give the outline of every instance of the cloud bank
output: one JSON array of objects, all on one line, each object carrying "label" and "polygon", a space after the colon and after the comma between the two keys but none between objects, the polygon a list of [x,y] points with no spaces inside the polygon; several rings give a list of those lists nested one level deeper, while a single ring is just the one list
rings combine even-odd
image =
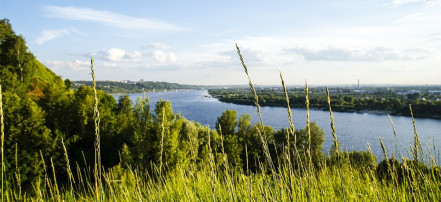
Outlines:
[{"label": "cloud bank", "polygon": [[157,42],[152,42],[154,43],[150,43],[146,46],[142,47],[144,49],[150,49],[148,48],[155,49],[168,49],[171,47],[167,45],[166,44]]},{"label": "cloud bank", "polygon": [[64,29],[47,30],[43,30],[38,37],[37,36],[36,43],[39,45],[41,45],[49,41],[62,36],[72,34],[70,33],[75,32],[77,31],[73,28],[66,28]]},{"label": "cloud bank", "polygon": [[96,52],[85,55],[89,57],[93,57],[96,59],[100,59],[109,61],[114,62],[138,62],[142,57],[141,53],[137,51],[134,51],[130,52],[122,49],[116,48],[111,48],[109,49],[104,49],[95,53]]},{"label": "cloud bank", "polygon": [[91,22],[102,24],[107,26],[114,27],[122,29],[144,31],[178,31],[185,30],[184,28],[174,24],[159,20],[153,19],[139,18],[120,14],[109,11],[101,10],[97,10],[89,8],[73,7],[50,6],[46,6],[44,9],[47,17],[66,19]]},{"label": "cloud bank", "polygon": [[62,68],[67,68],[71,70],[79,71],[88,70],[90,67],[90,61],[79,60],[69,61],[61,61],[56,60],[52,61],[45,61],[44,64],[48,67],[53,70],[64,69]]},{"label": "cloud bank", "polygon": [[295,48],[287,49],[286,52],[296,54],[302,57],[307,61],[378,61],[401,60],[410,60],[423,59],[427,57],[427,52],[422,50],[415,50],[411,52],[420,54],[415,54],[401,53],[396,50],[392,48],[382,47],[377,47],[373,49],[364,50],[336,47],[328,47],[320,49],[304,48]]},{"label": "cloud bank", "polygon": [[170,52],[166,53],[166,52],[159,50],[157,50],[152,52],[152,58],[154,58],[157,62],[162,63],[172,63],[172,64],[176,63],[176,57],[174,53]]}]

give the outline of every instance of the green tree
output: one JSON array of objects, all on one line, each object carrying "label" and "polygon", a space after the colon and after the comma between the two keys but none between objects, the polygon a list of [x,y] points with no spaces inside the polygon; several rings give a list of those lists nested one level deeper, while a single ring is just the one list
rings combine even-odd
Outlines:
[{"label": "green tree", "polygon": [[[47,161],[52,157],[58,165],[62,155],[59,149],[57,143],[61,137],[56,133],[52,133],[52,131],[45,126],[45,113],[38,105],[29,98],[21,98],[15,94],[7,92],[3,94],[3,99],[5,119],[5,155],[6,169],[8,170],[9,180],[17,180],[14,173],[20,173],[20,179],[26,191],[30,189],[33,182],[43,175],[43,168],[41,159],[39,154],[40,150],[45,156]],[[17,172],[16,168],[20,169]],[[17,159],[17,164],[15,163]]]},{"label": "green tree", "polygon": [[182,164],[184,165],[188,165],[192,162],[195,163],[198,155],[199,144],[198,139],[198,130],[197,126],[193,122],[186,120],[184,120],[180,136],[180,140],[179,149],[180,150],[183,157],[182,158]]},{"label": "green tree", "polygon": [[175,115],[172,108],[171,103],[168,101],[159,100],[156,105],[155,110],[155,114],[153,120],[153,129],[155,137],[155,141],[153,147],[156,152],[154,155],[155,157],[153,162],[157,165],[167,165],[173,167],[177,162],[177,157],[179,138],[178,134],[175,133],[180,129],[179,127],[183,123],[175,123]]},{"label": "green tree", "polygon": [[233,135],[235,132],[236,125],[237,123],[237,111],[233,110],[225,110],[220,117],[218,117],[216,124],[216,128],[219,134],[221,130],[222,131],[222,135]]},{"label": "green tree", "polygon": [[250,129],[251,123],[251,116],[248,114],[242,114],[239,119],[238,126],[238,131],[237,133],[240,138],[243,139],[244,136],[245,138],[247,131],[251,130]]},{"label": "green tree", "polygon": [[70,79],[66,79],[65,78],[64,83],[66,87],[66,89],[71,89],[72,87],[72,83]]},{"label": "green tree", "polygon": [[127,143],[131,148],[132,162],[137,166],[141,168],[148,168],[149,163],[153,159],[152,155],[155,151],[154,148],[154,144],[158,142],[157,138],[152,130],[153,129],[152,114],[150,108],[149,98],[144,98],[138,97],[137,101],[133,108],[133,113],[134,117],[133,121],[134,129],[133,139]]},{"label": "green tree", "polygon": [[250,130],[246,132],[246,134],[244,138],[244,142],[247,146],[248,155],[248,159],[244,158],[244,161],[248,161],[249,169],[252,171],[257,171],[259,168],[259,163],[265,163],[263,162],[267,160],[266,159],[264,152],[262,138],[264,132],[266,135],[268,144],[272,143],[274,139],[274,131],[272,127],[268,126],[263,126],[259,123],[253,125]]},{"label": "green tree", "polygon": [[[322,152],[323,148],[324,136],[325,134],[323,129],[318,126],[315,122],[310,123],[311,145],[311,158],[313,163],[317,166],[321,163],[324,158],[324,154]],[[297,139],[296,146],[299,152],[301,158],[303,158],[304,163],[308,156],[308,133],[305,126],[305,128],[296,131]]]},{"label": "green tree", "polygon": [[[75,163],[76,160],[80,165],[93,162],[94,156],[94,152],[95,130],[93,114],[94,98],[94,93],[91,87],[82,86],[77,90],[74,93],[71,99],[72,101],[66,114],[70,126],[67,133],[67,141],[70,145],[70,155]],[[101,91],[97,91],[97,95],[99,102],[98,107],[100,114],[100,126],[102,165],[106,167],[109,166],[114,165],[119,162],[118,153],[124,142],[118,141],[114,138],[120,138],[116,136],[119,123],[117,121],[115,113],[117,107],[115,99],[111,96],[106,94]],[[84,153],[86,162],[84,162],[83,153]]]},{"label": "green tree", "polygon": [[[243,147],[241,139],[238,135],[239,134],[234,132],[237,124],[237,112],[234,110],[225,110],[222,114],[222,116],[217,118],[216,128],[219,134],[221,134],[224,148],[224,152],[226,153],[228,161],[233,167],[238,167],[238,168],[242,166],[242,162],[241,155],[242,155]],[[246,120],[242,120],[241,131],[242,133],[245,128]]]},{"label": "green tree", "polygon": [[116,114],[117,124],[116,132],[118,135],[119,142],[126,142],[131,139],[133,138],[133,136],[135,128],[134,124],[135,122],[134,112],[132,108],[133,104],[132,100],[130,99],[128,95],[123,95],[119,97],[119,98],[116,110]]}]

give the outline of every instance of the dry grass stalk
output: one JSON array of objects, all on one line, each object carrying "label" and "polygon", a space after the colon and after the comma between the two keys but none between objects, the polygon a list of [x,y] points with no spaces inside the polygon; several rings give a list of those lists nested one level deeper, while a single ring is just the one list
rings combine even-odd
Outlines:
[{"label": "dry grass stalk", "polygon": [[101,186],[101,164],[100,143],[100,137],[99,128],[100,122],[98,106],[98,98],[96,89],[96,85],[94,67],[94,61],[92,57],[91,59],[91,73],[93,81],[94,101],[95,101],[94,108],[94,113],[95,133],[95,157],[94,172],[95,182],[96,200],[99,200],[99,194],[102,187]]},{"label": "dry grass stalk", "polygon": [[5,170],[4,159],[4,122],[2,97],[2,89],[0,84],[0,122],[1,140],[1,179],[1,198],[3,202],[4,200],[4,174]]},{"label": "dry grass stalk", "polygon": [[395,139],[396,145],[396,152],[395,150],[396,154],[400,155],[399,154],[399,150],[397,136],[395,128],[394,123],[392,120],[391,116],[388,114],[388,117],[390,121],[393,131]]},{"label": "dry grass stalk", "polygon": [[[414,131],[414,145],[413,150],[412,148],[414,160],[419,160],[419,152],[422,152],[422,147],[420,142],[419,139],[415,121],[414,116],[411,105],[409,105],[409,108],[412,120]],[[423,157],[421,154],[421,158]]]},{"label": "dry grass stalk", "polygon": [[44,181],[46,186],[45,187],[49,185],[49,180],[47,175],[47,171],[45,161],[41,150],[39,151],[41,159],[43,165],[44,175],[44,179],[45,179]]},{"label": "dry grass stalk", "polygon": [[18,200],[19,199],[20,201],[21,194],[22,196],[21,191],[21,181],[20,170],[18,166],[18,143],[16,143],[15,146],[15,162],[16,170],[15,175],[18,188],[19,192]]},{"label": "dry grass stalk", "polygon": [[306,108],[306,128],[308,136],[308,147],[307,151],[308,157],[308,201],[311,201],[311,176],[312,164],[311,145],[311,136],[310,125],[309,106],[310,105],[309,98],[309,90],[307,82],[305,82],[305,88],[306,102],[305,100]]},{"label": "dry grass stalk", "polygon": [[66,163],[66,169],[68,174],[68,178],[71,188],[71,192],[73,189],[73,184],[75,184],[75,182],[71,169],[70,162],[68,156],[67,150],[64,143],[63,139],[61,139],[61,143],[64,151]]},{"label": "dry grass stalk", "polygon": [[57,201],[60,201],[60,191],[59,191],[56,179],[56,176],[55,169],[52,158],[50,159],[51,163],[52,170],[54,181],[54,191],[56,195]]},{"label": "dry grass stalk", "polygon": [[334,143],[337,160],[338,167],[340,179],[342,191],[343,200],[345,201],[345,196],[343,180],[343,176],[341,172],[340,155],[339,157],[340,148],[335,128],[334,119],[331,106],[331,102],[330,93],[328,87],[326,87],[327,99],[330,114],[331,124],[331,130],[333,137],[333,143]]},{"label": "dry grass stalk", "polygon": [[211,132],[209,128],[207,128],[208,136],[208,140],[209,158],[210,176],[210,180],[211,190],[212,200],[215,201],[216,201],[215,195],[216,191],[216,182],[215,184],[216,179],[214,158],[212,149],[211,144]]},{"label": "dry grass stalk", "polygon": [[[303,167],[302,163],[303,164],[301,159],[296,145],[297,141],[297,137],[295,133],[295,127],[292,118],[292,113],[290,105],[289,98],[286,86],[281,72],[279,70],[282,85],[285,95],[285,99],[287,103],[287,108],[289,124],[290,127],[287,133],[287,156],[290,175],[289,174],[290,177],[294,175],[294,172],[292,168],[291,156],[290,147],[290,133],[294,138],[294,143],[293,148],[294,146],[295,155],[297,158],[298,167],[298,171],[300,174],[301,167]],[[299,174],[299,183],[298,185],[301,187],[301,177]],[[295,199],[294,198],[291,194],[291,200]],[[291,184],[290,185],[290,190],[293,185]],[[288,180],[292,183],[292,179]],[[291,189],[291,193],[293,193]]]},{"label": "dry grass stalk", "polygon": [[160,145],[161,143],[160,147],[161,145],[160,154],[160,163],[159,170],[160,174],[162,173],[163,161],[163,151],[164,139],[165,125],[164,127],[165,121],[165,110],[166,109],[162,108],[162,113],[161,130],[161,140]]},{"label": "dry grass stalk", "polygon": [[265,155],[271,168],[274,173],[275,169],[268,147],[268,144],[263,122],[259,101],[259,98],[253,84],[248,72],[248,69],[241,54],[240,49],[236,43],[237,52],[238,54],[245,72],[248,78],[249,83],[249,87],[253,94],[254,98],[254,104],[256,105],[257,109],[257,113],[259,117],[260,121],[260,124],[262,128],[259,130],[258,128],[258,131],[262,131],[261,133],[259,132],[260,137],[262,142]]}]

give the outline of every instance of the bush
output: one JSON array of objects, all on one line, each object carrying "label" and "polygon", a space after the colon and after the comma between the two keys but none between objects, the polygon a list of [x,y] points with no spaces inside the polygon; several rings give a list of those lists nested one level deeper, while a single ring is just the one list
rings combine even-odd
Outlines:
[{"label": "bush", "polygon": [[401,181],[401,177],[403,172],[401,164],[398,160],[394,158],[389,158],[391,159],[385,159],[378,164],[378,166],[376,170],[377,176],[380,181],[384,181],[389,182],[393,180],[394,178],[400,181]]},{"label": "bush", "polygon": [[349,158],[351,166],[357,168],[364,169],[366,168],[375,169],[377,165],[376,162],[376,158],[374,155],[367,151],[353,151],[349,153]]}]

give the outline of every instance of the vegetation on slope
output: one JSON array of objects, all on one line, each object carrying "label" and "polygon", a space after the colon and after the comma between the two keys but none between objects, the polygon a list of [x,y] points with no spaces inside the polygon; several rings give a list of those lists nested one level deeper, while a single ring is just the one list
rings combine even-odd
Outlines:
[{"label": "vegetation on slope", "polygon": [[[145,81],[133,82],[135,81],[96,81],[97,89],[104,91],[106,93],[114,94],[119,93],[119,94],[138,93],[157,91],[169,90],[182,89],[196,89],[201,87],[193,85],[185,85],[174,83],[163,82]],[[73,81],[73,89],[77,89],[81,86],[85,85],[86,86],[92,86],[92,81]]]}]

